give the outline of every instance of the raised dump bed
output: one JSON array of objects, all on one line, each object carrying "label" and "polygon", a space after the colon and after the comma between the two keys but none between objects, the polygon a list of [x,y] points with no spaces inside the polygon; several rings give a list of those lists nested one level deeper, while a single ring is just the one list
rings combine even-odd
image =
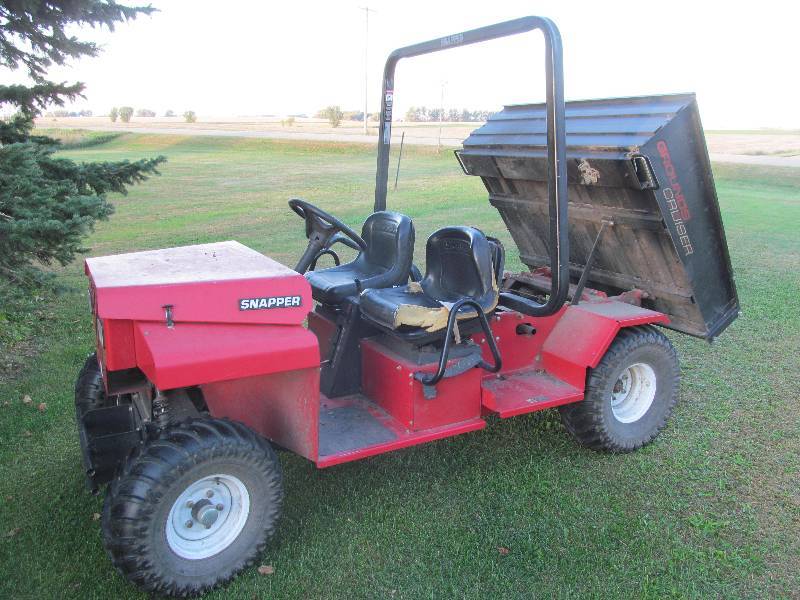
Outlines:
[{"label": "raised dump bed", "polygon": [[[738,314],[739,305],[705,141],[694,94],[640,97],[567,102],[566,109],[571,283],[577,284],[596,241],[596,249],[585,285],[614,295],[636,289],[644,292],[643,306],[668,314],[674,329],[710,340],[726,328]],[[546,115],[545,104],[505,106],[465,140],[463,150],[456,151],[465,173],[481,177],[489,193],[491,204],[498,209],[518,248],[523,262],[532,270],[549,266]]]}]

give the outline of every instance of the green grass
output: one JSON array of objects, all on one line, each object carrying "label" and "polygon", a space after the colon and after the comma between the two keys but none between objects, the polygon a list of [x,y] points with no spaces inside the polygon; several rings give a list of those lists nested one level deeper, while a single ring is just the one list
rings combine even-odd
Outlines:
[{"label": "green grass", "polygon": [[[800,381],[800,170],[721,165],[715,173],[744,315],[713,345],[672,334],[683,360],[682,400],[669,427],[652,446],[631,455],[609,456],[581,449],[570,439],[553,411],[493,423],[484,431],[320,471],[303,459],[283,453],[287,507],[278,535],[260,562],[275,566],[273,576],[247,571],[212,598],[669,597],[796,597],[800,588],[800,420],[796,397]],[[93,341],[80,263],[59,272],[59,279],[69,290],[37,311],[36,338],[0,350],[0,355],[20,354],[24,366],[0,373],[0,598],[122,598],[142,596],[114,572],[101,546],[99,523],[93,519],[102,502],[84,491],[72,406],[72,383]],[[360,146],[227,138],[131,135],[68,154],[84,160],[169,156],[161,175],[116,200],[117,212],[90,240],[93,255],[234,238],[290,265],[304,247],[302,222],[285,206],[289,196],[303,196],[357,226],[370,210],[375,171],[372,150]],[[415,217],[418,257],[430,232],[446,223],[475,224],[511,243],[478,179],[463,176],[451,154],[407,147],[398,193],[390,193],[389,205]]]}]

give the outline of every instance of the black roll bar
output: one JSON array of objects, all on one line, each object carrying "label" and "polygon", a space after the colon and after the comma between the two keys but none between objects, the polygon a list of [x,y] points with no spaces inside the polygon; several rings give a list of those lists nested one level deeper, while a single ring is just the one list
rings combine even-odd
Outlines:
[{"label": "black roll bar", "polygon": [[545,43],[546,95],[548,162],[548,186],[549,204],[551,292],[545,304],[539,304],[529,300],[530,308],[524,312],[532,316],[543,316],[555,313],[567,299],[569,284],[569,244],[567,226],[567,191],[565,109],[564,105],[562,45],[559,30],[552,21],[544,17],[528,16],[408,46],[394,50],[387,59],[384,70],[379,131],[374,212],[386,210],[386,204],[392,117],[394,98],[394,76],[397,63],[401,59],[491,40],[538,29],[543,33]]},{"label": "black roll bar", "polygon": [[[434,386],[445,377],[460,374],[469,368],[479,367],[491,373],[497,373],[502,367],[502,359],[486,315],[478,302],[470,298],[461,298],[451,306],[437,370],[434,374],[427,373],[420,371],[414,373],[414,378],[426,386]],[[483,360],[480,351],[473,360],[462,366],[454,365],[454,372],[448,373],[447,366],[449,355],[449,350],[459,311],[465,305],[475,309],[488,346],[492,354],[494,363],[490,364]]]}]

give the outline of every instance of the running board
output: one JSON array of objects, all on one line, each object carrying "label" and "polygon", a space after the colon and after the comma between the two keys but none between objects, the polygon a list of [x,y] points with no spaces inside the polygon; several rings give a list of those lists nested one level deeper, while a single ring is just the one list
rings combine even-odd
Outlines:
[{"label": "running board", "polygon": [[428,442],[482,429],[486,426],[486,422],[478,416],[461,422],[417,431],[410,430],[361,393],[349,396],[332,399],[321,396],[319,431],[319,455],[315,461],[318,468],[324,468]]},{"label": "running board", "polygon": [[482,402],[484,409],[503,418],[507,418],[527,413],[554,407],[582,400],[585,395],[582,391],[540,370],[530,369],[524,369],[499,376],[488,376],[482,380]]}]

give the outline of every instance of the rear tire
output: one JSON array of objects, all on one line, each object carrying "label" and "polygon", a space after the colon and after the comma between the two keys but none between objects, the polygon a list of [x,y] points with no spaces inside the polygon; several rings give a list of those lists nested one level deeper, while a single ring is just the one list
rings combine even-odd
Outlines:
[{"label": "rear tire", "polygon": [[268,442],[240,423],[213,419],[193,419],[165,430],[159,438],[147,443],[135,457],[129,461],[108,489],[102,517],[104,543],[115,567],[138,587],[148,592],[182,597],[196,595],[228,581],[258,558],[275,531],[282,505],[283,489],[279,462]]},{"label": "rear tire", "polygon": [[560,407],[561,419],[566,428],[582,445],[597,450],[621,453],[634,451],[651,442],[665,426],[677,402],[679,382],[679,367],[677,353],[668,338],[655,327],[643,326],[622,329],[596,368],[591,369],[587,380],[586,393],[583,401]]}]

